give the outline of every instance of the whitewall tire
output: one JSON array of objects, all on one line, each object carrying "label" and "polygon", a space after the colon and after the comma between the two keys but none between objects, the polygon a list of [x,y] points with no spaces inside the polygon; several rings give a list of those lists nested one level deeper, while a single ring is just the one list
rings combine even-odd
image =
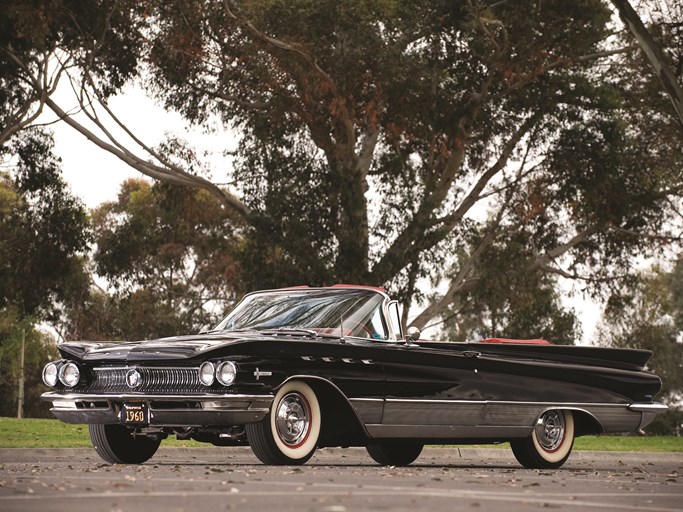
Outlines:
[{"label": "whitewall tire", "polygon": [[574,420],[572,412],[568,410],[550,410],[545,412],[538,418],[530,437],[523,439],[516,439],[511,441],[511,447],[516,458],[525,468],[556,469],[563,465],[570,455],[573,445],[575,435]]},{"label": "whitewall tire", "polygon": [[273,465],[292,465],[303,464],[311,458],[317,447],[321,429],[321,411],[319,402],[313,389],[304,382],[295,380],[286,383],[279,389],[273,401],[270,412],[264,420],[258,423],[246,425],[247,438],[254,453],[263,463]]}]

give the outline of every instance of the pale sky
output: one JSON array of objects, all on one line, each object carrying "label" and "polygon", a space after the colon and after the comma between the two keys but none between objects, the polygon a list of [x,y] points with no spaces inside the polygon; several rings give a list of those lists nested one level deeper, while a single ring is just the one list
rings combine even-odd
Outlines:
[{"label": "pale sky", "polygon": [[[221,130],[214,133],[207,133],[197,128],[187,131],[186,124],[178,113],[170,113],[161,108],[138,87],[128,86],[121,95],[117,96],[110,101],[110,108],[134,134],[150,147],[155,147],[164,140],[167,132],[189,141],[199,150],[208,152],[214,175],[214,181],[225,182],[229,180],[230,162],[220,154],[225,150],[234,150],[236,145],[236,137],[227,131]],[[144,176],[113,155],[99,148],[74,129],[62,122],[51,125],[55,137],[56,153],[62,158],[63,175],[70,185],[72,192],[82,200],[88,208],[94,208],[103,202],[115,199],[122,182],[131,177],[139,178]],[[75,105],[75,100],[69,101],[69,91],[59,90],[55,101],[65,110]],[[41,118],[41,122],[50,122],[56,117],[49,110]],[[77,119],[92,129],[84,115],[75,115]],[[139,156],[147,158],[141,150]]]}]

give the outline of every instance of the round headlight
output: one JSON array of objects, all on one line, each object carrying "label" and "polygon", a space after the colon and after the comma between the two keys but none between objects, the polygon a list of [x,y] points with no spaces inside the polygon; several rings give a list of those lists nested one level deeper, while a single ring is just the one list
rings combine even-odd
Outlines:
[{"label": "round headlight", "polygon": [[231,361],[225,361],[220,364],[216,372],[216,377],[220,383],[226,386],[230,386],[234,381],[236,377],[237,371],[236,365]]},{"label": "round headlight", "polygon": [[64,385],[68,387],[72,387],[76,385],[80,378],[80,372],[76,364],[70,362],[65,364],[60,368],[59,373],[59,379]]},{"label": "round headlight", "polygon": [[50,387],[54,387],[58,380],[58,369],[56,364],[51,362],[46,365],[43,370],[42,375],[43,382]]},{"label": "round headlight", "polygon": [[199,379],[202,384],[206,386],[211,386],[215,379],[215,368],[213,363],[207,361],[202,363],[199,368]]}]

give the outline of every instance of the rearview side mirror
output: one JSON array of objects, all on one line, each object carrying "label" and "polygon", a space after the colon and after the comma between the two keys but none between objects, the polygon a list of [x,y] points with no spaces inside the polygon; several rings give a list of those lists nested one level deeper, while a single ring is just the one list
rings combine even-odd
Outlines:
[{"label": "rearview side mirror", "polygon": [[419,328],[415,326],[411,326],[407,328],[407,333],[405,337],[406,342],[409,343],[416,342],[419,338],[421,334],[421,332]]}]

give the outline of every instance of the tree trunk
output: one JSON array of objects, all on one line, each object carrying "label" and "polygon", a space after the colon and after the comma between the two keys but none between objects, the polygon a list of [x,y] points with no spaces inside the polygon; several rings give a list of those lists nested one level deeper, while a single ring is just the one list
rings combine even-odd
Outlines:
[{"label": "tree trunk", "polygon": [[24,390],[25,376],[24,372],[25,360],[25,331],[22,327],[21,336],[21,346],[20,353],[19,376],[17,410],[17,418],[23,418],[24,400]]},{"label": "tree trunk", "polygon": [[676,77],[668,65],[665,57],[660,47],[647,30],[639,16],[630,4],[628,0],[611,0],[611,2],[618,11],[623,22],[635,38],[642,49],[660,81],[665,91],[672,102],[682,129],[683,127],[683,91],[677,81]]}]

